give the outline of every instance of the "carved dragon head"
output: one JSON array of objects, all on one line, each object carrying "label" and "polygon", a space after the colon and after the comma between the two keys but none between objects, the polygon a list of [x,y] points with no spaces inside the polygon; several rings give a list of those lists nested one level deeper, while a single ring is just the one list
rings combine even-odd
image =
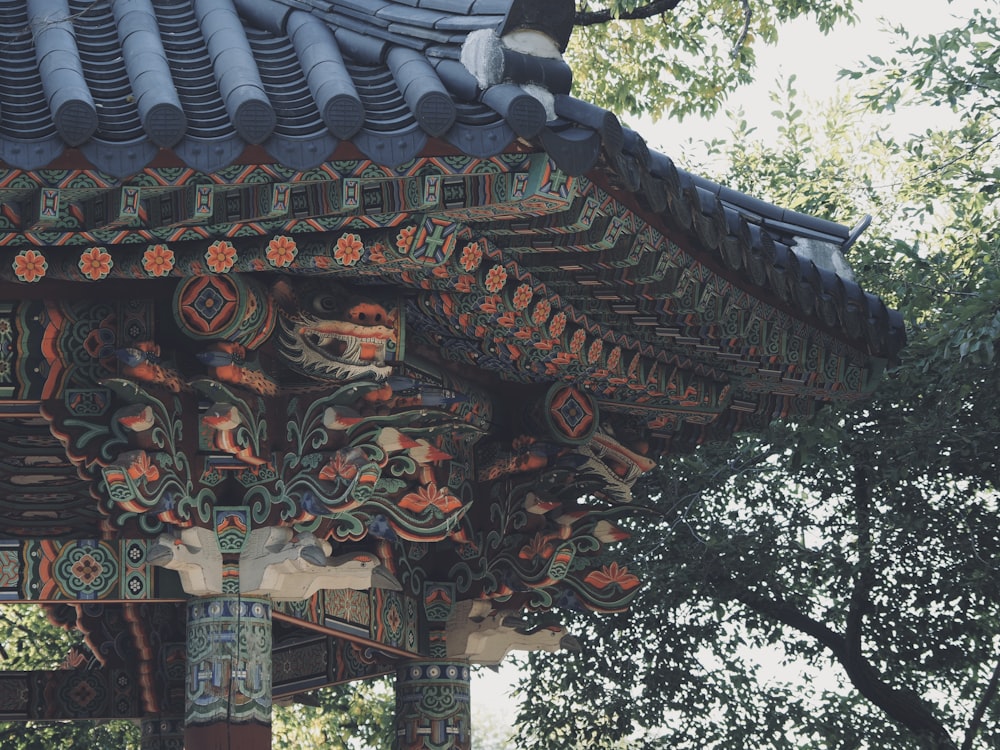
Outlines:
[{"label": "carved dragon head", "polygon": [[287,287],[276,292],[285,313],[281,316],[278,350],[286,364],[300,373],[322,380],[344,380],[362,378],[385,380],[391,373],[391,363],[398,358],[399,336],[399,307],[349,293],[340,287],[326,283],[294,289]]}]

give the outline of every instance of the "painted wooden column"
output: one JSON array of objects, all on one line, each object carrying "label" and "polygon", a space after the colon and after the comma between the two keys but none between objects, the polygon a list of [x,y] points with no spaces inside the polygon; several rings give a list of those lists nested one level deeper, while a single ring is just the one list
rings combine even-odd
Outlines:
[{"label": "painted wooden column", "polygon": [[271,601],[269,597],[220,595],[193,598],[188,604],[187,625],[187,663],[184,744],[185,750],[268,750],[271,746],[271,672],[272,640]]},{"label": "painted wooden column", "polygon": [[468,661],[422,660],[405,662],[396,672],[396,689],[395,750],[471,750],[470,666]]}]

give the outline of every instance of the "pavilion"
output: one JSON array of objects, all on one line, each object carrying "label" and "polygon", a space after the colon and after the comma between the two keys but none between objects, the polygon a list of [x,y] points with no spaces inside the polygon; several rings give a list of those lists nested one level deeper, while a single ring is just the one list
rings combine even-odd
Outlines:
[{"label": "pavilion", "polygon": [[684,172],[606,110],[571,96],[572,73],[562,58],[572,27],[574,3],[518,0],[0,0],[0,253],[0,602],[37,602],[57,621],[82,631],[96,664],[46,672],[0,672],[0,720],[126,718],[142,721],[144,748],[270,747],[270,704],[325,685],[396,674],[398,748],[469,748],[469,665],[499,663],[512,648],[552,650],[575,645],[563,628],[528,626],[525,612],[626,609],[642,582],[628,560],[615,557],[635,480],[663,457],[786,417],[806,417],[831,400],[866,398],[905,341],[901,317],[856,283],[844,255],[864,229],[790,211]]}]

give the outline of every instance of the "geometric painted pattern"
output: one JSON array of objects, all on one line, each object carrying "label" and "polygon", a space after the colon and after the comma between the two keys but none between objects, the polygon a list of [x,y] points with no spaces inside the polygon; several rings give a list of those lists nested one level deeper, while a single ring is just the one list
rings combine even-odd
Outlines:
[{"label": "geometric painted pattern", "polygon": [[553,387],[546,398],[548,408],[547,413],[551,427],[557,438],[567,443],[575,444],[587,442],[593,435],[598,425],[597,405],[593,397],[573,385]]},{"label": "geometric painted pattern", "polygon": [[20,568],[18,550],[9,548],[0,548],[0,600],[10,598],[14,598],[14,592],[20,577]]},{"label": "geometric painted pattern", "polygon": [[467,750],[471,747],[470,724],[470,665],[466,662],[412,661],[399,667],[396,678],[396,747],[402,750]]},{"label": "geometric painted pattern", "polygon": [[349,624],[367,628],[371,623],[371,613],[372,605],[370,601],[371,595],[369,591],[358,591],[350,589],[337,589],[324,592],[324,612],[326,620],[334,619]]},{"label": "geometric painted pattern", "polygon": [[0,549],[0,600],[53,601],[63,600],[90,601],[106,599],[143,600],[156,596],[155,580],[159,570],[145,563],[146,550],[150,541],[139,539],[122,539],[113,542],[82,539],[73,541],[33,540],[15,543],[10,547]]},{"label": "geometric painted pattern", "polygon": [[95,719],[138,718],[141,710],[137,697],[138,693],[129,674],[124,670],[97,667],[93,669],[84,668],[0,674],[0,719],[16,720]]},{"label": "geometric painted pattern", "polygon": [[219,722],[270,724],[271,704],[271,607],[269,599],[250,597],[204,597],[191,600],[188,605],[186,707],[186,726],[211,724]]}]

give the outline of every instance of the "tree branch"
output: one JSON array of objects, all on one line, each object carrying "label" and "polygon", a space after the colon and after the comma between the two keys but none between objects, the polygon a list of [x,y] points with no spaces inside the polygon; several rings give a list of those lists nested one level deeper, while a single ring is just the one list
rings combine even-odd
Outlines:
[{"label": "tree branch", "polygon": [[741,32],[730,53],[731,59],[736,59],[740,49],[743,45],[748,35],[749,31],[750,23],[752,19],[752,9],[748,0],[741,0],[744,15],[744,19]]},{"label": "tree branch", "polygon": [[621,12],[618,16],[613,15],[611,9],[605,9],[597,11],[579,12],[575,14],[574,23],[577,26],[599,25],[616,19],[629,20],[645,19],[664,14],[675,9],[681,0],[654,0],[644,5],[640,5],[630,10]]},{"label": "tree branch", "polygon": [[[943,724],[936,718],[920,696],[909,690],[896,689],[886,682],[862,652],[862,630],[864,617],[869,606],[869,593],[876,582],[871,557],[872,544],[871,525],[871,490],[867,470],[860,458],[855,463],[854,488],[856,530],[859,558],[846,618],[845,631],[842,636],[824,623],[810,617],[793,604],[782,599],[757,593],[735,577],[716,559],[707,562],[706,579],[718,588],[718,596],[741,603],[752,611],[781,623],[818,641],[841,663],[852,685],[863,697],[934,750],[958,750]],[[1000,663],[981,702],[983,706],[974,719],[970,732],[975,732],[985,710],[985,704],[1000,687]]]},{"label": "tree branch", "polygon": [[852,684],[864,698],[917,736],[931,740],[933,750],[953,750],[957,748],[944,727],[923,704],[919,696],[911,692],[895,689],[885,683],[860,652],[850,653],[857,647],[827,625],[810,617],[788,602],[756,594],[727,574],[711,576],[715,584],[728,584],[729,590],[724,593],[758,614],[772,619],[815,639],[832,653],[844,668]]},{"label": "tree branch", "polygon": [[845,638],[847,645],[844,664],[849,673],[863,669],[864,658],[862,654],[862,627],[865,609],[868,605],[869,593],[873,584],[873,572],[871,558],[871,541],[870,510],[871,499],[867,476],[862,463],[856,459],[854,469],[855,531],[857,538],[857,547],[858,559],[845,626]]},{"label": "tree branch", "polygon": [[1000,685],[1000,661],[998,661],[987,687],[975,708],[972,719],[966,733],[961,750],[972,750],[974,740],[977,735],[987,708],[996,696]]},{"label": "tree branch", "polygon": [[784,624],[816,640],[829,650],[837,660],[843,662],[846,644],[843,636],[833,630],[829,626],[810,617],[788,602],[759,595],[747,589],[730,577],[729,581],[739,587],[733,591],[733,598],[753,611]]},{"label": "tree branch", "polygon": [[919,738],[929,741],[933,750],[955,750],[956,746],[943,725],[931,712],[920,697],[911,691],[896,689],[885,682],[864,655],[862,649],[862,628],[864,616],[869,604],[869,593],[874,583],[874,571],[871,558],[872,543],[871,532],[871,492],[868,474],[862,458],[857,456],[854,467],[854,489],[856,530],[859,558],[845,626],[845,651],[842,663],[851,682],[863,696],[892,719],[906,728]]},{"label": "tree branch", "polygon": [[[40,635],[37,631],[27,628],[24,625],[9,618],[4,614],[0,614],[0,621],[4,622],[9,627],[20,631],[29,637],[30,642],[37,644]],[[57,643],[54,640],[53,643]]]}]

